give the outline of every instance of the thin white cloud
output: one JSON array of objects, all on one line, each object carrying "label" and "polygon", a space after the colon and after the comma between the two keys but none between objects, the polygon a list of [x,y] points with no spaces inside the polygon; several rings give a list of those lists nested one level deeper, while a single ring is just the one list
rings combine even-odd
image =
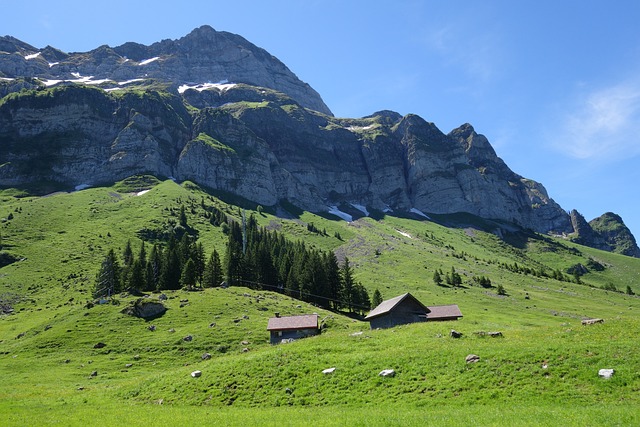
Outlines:
[{"label": "thin white cloud", "polygon": [[640,145],[637,140],[640,135],[640,81],[632,81],[593,91],[584,95],[571,112],[564,117],[559,134],[560,138],[555,139],[555,148],[576,159],[613,160],[640,154]]},{"label": "thin white cloud", "polygon": [[428,49],[436,53],[444,59],[444,64],[450,67],[456,67],[463,71],[470,78],[477,82],[485,83],[495,78],[501,68],[502,59],[500,38],[490,31],[478,32],[476,27],[474,32],[466,31],[464,25],[447,25],[430,30],[423,36],[423,40]]}]

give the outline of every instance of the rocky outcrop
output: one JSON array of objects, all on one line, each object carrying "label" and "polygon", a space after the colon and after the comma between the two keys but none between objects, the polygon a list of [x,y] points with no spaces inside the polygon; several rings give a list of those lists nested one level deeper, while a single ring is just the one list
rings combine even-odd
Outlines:
[{"label": "rocky outcrop", "polygon": [[226,32],[219,32],[208,26],[203,26],[177,40],[164,40],[148,46],[130,42],[117,47],[101,46],[89,52],[67,54],[49,46],[43,49],[38,49],[12,37],[0,37],[0,78],[38,77],[48,85],[62,80],[114,87],[139,79],[154,79],[172,83],[176,86],[221,82],[242,83],[273,89],[286,94],[305,107],[330,115],[331,111],[324,103],[318,93],[307,84],[299,80],[283,63],[263,49],[259,48],[240,36]]},{"label": "rocky outcrop", "polygon": [[[571,216],[549,197],[543,185],[514,173],[496,154],[488,140],[467,123],[446,134],[419,116],[383,111],[358,119],[334,118],[315,91],[300,81],[280,61],[236,35],[201,27],[179,40],[167,40],[147,46],[129,42],[114,49],[105,45],[85,54],[67,54],[50,47],[39,50],[10,37],[0,38],[0,105],[0,187],[55,182],[70,188],[83,184],[111,183],[139,173],[194,181],[207,187],[233,193],[262,205],[274,206],[284,200],[313,212],[334,212],[342,205],[395,213],[446,214],[462,212],[540,232],[573,233],[586,244],[639,257],[635,241],[620,219],[608,214],[590,225],[576,212]],[[231,83],[209,83],[224,80]]]}]

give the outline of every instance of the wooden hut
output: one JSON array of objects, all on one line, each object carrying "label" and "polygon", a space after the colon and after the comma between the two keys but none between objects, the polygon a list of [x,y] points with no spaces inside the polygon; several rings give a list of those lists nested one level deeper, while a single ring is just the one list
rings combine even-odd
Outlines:
[{"label": "wooden hut", "polygon": [[427,321],[430,310],[414,297],[410,293],[406,293],[397,297],[384,301],[370,312],[365,319],[370,322],[371,329],[384,328],[388,328],[404,324]]},{"label": "wooden hut", "polygon": [[270,333],[270,344],[276,344],[283,341],[281,340],[298,339],[319,334],[320,330],[318,323],[318,314],[293,316],[281,316],[276,312],[276,316],[269,319],[267,329]]}]

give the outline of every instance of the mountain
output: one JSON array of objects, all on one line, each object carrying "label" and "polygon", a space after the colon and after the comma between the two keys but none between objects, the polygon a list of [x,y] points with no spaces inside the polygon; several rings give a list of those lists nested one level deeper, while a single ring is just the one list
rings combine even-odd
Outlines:
[{"label": "mountain", "polygon": [[[177,40],[166,40],[146,46],[130,42],[112,49],[106,45],[85,53],[65,53],[49,46],[40,50],[9,36],[0,39],[0,96],[0,185],[7,187],[56,183],[69,188],[114,182],[136,174],[149,174],[193,181],[210,188],[232,193],[265,206],[280,206],[284,201],[313,212],[332,213],[344,218],[368,215],[370,211],[425,217],[463,212],[489,220],[496,233],[514,226],[543,233],[576,234],[576,225],[571,216],[549,197],[543,185],[514,173],[496,154],[488,140],[467,123],[446,134],[419,116],[383,111],[358,119],[334,117],[315,91],[289,71],[280,61],[241,37],[204,26]],[[611,250],[619,249],[618,228],[610,229],[606,243]],[[634,241],[627,253],[640,253]]]}]

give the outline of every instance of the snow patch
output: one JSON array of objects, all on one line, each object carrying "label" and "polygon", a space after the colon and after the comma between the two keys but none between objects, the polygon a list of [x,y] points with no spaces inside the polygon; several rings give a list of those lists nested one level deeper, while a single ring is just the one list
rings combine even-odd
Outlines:
[{"label": "snow patch", "polygon": [[346,213],[339,210],[337,206],[330,206],[330,208],[328,211],[328,213],[332,214],[348,222],[352,222],[354,218],[350,215]]},{"label": "snow patch", "polygon": [[47,87],[55,85],[63,81],[64,80],[55,80],[41,79],[41,80]]},{"label": "snow patch", "polygon": [[145,194],[151,190],[143,190],[141,191],[136,193],[136,196],[140,196]]},{"label": "snow patch", "polygon": [[50,68],[59,64],[59,62],[55,62],[51,63],[48,63],[48,64]]},{"label": "snow patch", "polygon": [[135,78],[137,79],[132,79],[125,81],[121,82],[117,82],[117,84],[121,86],[126,85],[137,82],[144,81],[144,79],[140,78]]},{"label": "snow patch", "polygon": [[75,191],[80,191],[88,188],[92,186],[89,184],[80,184],[74,187]]},{"label": "snow patch", "polygon": [[431,220],[432,219],[421,211],[416,208],[411,208],[410,212],[414,213],[427,219]]},{"label": "snow patch", "polygon": [[410,239],[414,239],[413,238],[410,234],[403,231],[399,230],[396,229],[397,232],[402,235]]},{"label": "snow patch", "polygon": [[351,207],[352,206],[356,209],[362,212],[365,216],[369,216],[369,213],[366,207],[362,205],[358,204],[351,203]]},{"label": "snow patch", "polygon": [[16,79],[12,78],[0,77],[0,80],[5,81],[12,81]]},{"label": "snow patch", "polygon": [[152,58],[150,58],[142,61],[137,65],[143,66],[158,60],[161,57],[154,57]]},{"label": "snow patch", "polygon": [[384,213],[392,213],[393,211],[393,210],[390,206],[386,206],[383,210]]},{"label": "snow patch", "polygon": [[24,58],[27,60],[35,59],[35,58],[39,57],[41,53],[39,52],[36,53],[27,55]]},{"label": "snow patch", "polygon": [[178,92],[181,94],[187,90],[192,89],[196,90],[199,92],[205,90],[214,88],[224,92],[238,85],[234,83],[228,83],[227,79],[216,83],[212,83],[208,82],[203,84],[191,85],[184,84],[178,87]]},{"label": "snow patch", "polygon": [[351,126],[347,127],[348,130],[353,131],[359,131],[368,130],[373,128],[373,125],[369,125],[367,126]]}]

